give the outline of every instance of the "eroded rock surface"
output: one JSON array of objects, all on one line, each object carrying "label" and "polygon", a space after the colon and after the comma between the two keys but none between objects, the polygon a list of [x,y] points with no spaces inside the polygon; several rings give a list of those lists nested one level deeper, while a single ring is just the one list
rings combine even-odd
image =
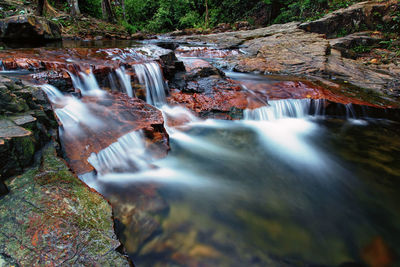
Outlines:
[{"label": "eroded rock surface", "polygon": [[4,41],[13,42],[21,42],[21,38],[26,42],[30,43],[52,41],[61,40],[61,30],[59,26],[53,22],[50,21],[45,18],[31,15],[17,15],[0,20],[0,39]]},{"label": "eroded rock surface", "polygon": [[52,116],[49,104],[43,91],[39,88],[25,85],[19,80],[12,80],[0,75],[0,93],[1,97],[0,104],[0,180],[3,180],[13,175],[19,174],[28,166],[32,163],[34,153],[42,147],[44,143],[48,142],[52,136],[57,133],[53,129],[57,126]]},{"label": "eroded rock surface", "polygon": [[61,265],[76,266],[129,266],[128,260],[115,250],[121,246],[114,233],[111,207],[106,200],[83,184],[78,178],[71,173],[63,161],[55,156],[55,148],[50,145],[43,152],[40,165],[7,182],[11,192],[0,200],[0,263],[8,265],[31,266],[57,266]]},{"label": "eroded rock surface", "polygon": [[91,117],[98,122],[93,128],[85,124],[78,124],[79,132],[68,131],[68,126],[62,133],[60,137],[63,145],[68,163],[74,172],[78,174],[83,174],[92,171],[93,167],[89,164],[87,160],[92,153],[96,153],[112,144],[124,135],[134,131],[143,131],[144,135],[148,139],[147,148],[160,157],[165,156],[169,148],[168,136],[163,125],[164,120],[160,111],[154,107],[137,98],[130,98],[126,95],[121,93],[111,93],[101,98],[91,97],[83,97],[82,100],[87,106]]},{"label": "eroded rock surface", "polygon": [[[400,69],[396,55],[389,55],[394,60],[383,60],[389,56],[388,51],[382,51],[382,56],[376,55],[377,58],[365,58],[355,54],[351,49],[361,45],[367,46],[379,43],[383,38],[382,34],[375,32],[364,32],[352,34],[344,37],[336,38],[338,33],[343,30],[352,33],[364,29],[375,29],[377,22],[389,26],[396,22],[392,15],[400,9],[398,1],[367,1],[334,12],[319,20],[301,24],[296,22],[273,25],[269,27],[246,31],[229,32],[213,34],[176,37],[178,42],[184,42],[191,41],[212,44],[222,49],[240,47],[240,54],[225,57],[226,61],[218,64],[223,67],[241,72],[256,72],[268,74],[277,74],[294,75],[302,77],[317,77],[327,79],[337,79],[341,82],[347,82],[361,88],[372,90],[390,97],[400,97]],[[335,38],[327,40],[327,36]],[[186,52],[181,51],[182,55]]]},{"label": "eroded rock surface", "polygon": [[356,32],[363,28],[374,29],[377,24],[383,24],[392,21],[386,21],[385,14],[387,14],[392,10],[394,10],[400,7],[399,1],[364,1],[366,2],[357,3],[347,8],[340,9],[329,14],[318,20],[303,23],[298,27],[307,31],[325,34],[329,37],[335,37],[341,30],[345,29],[349,33]]},{"label": "eroded rock surface", "polygon": [[168,100],[170,104],[182,105],[198,114],[202,117],[214,117],[226,119],[240,118],[240,111],[249,108],[256,108],[265,105],[265,102],[260,101],[238,83],[225,77],[223,73],[206,61],[199,59],[194,59],[182,58],[185,65],[185,72],[178,74],[172,84],[172,88]]}]

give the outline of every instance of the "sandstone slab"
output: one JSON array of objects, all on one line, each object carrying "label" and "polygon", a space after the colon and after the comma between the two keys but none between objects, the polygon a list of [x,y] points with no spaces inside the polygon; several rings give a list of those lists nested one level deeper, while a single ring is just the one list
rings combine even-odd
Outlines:
[{"label": "sandstone slab", "polygon": [[54,148],[50,146],[44,150],[40,166],[35,167],[22,175],[14,178],[7,182],[11,192],[0,200],[0,252],[2,264],[25,266],[58,266],[62,265],[75,266],[130,266],[128,260],[115,250],[121,245],[114,234],[111,205],[98,194],[92,191],[71,173],[63,161],[56,157]]}]

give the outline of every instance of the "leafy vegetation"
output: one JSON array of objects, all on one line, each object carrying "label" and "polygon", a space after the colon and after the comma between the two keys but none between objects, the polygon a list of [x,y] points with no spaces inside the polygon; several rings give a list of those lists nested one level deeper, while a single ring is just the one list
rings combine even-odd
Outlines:
[{"label": "leafy vegetation", "polygon": [[[131,32],[141,31],[150,32],[163,32],[187,28],[208,28],[216,26],[220,23],[233,23],[237,21],[246,20],[252,24],[261,25],[266,25],[274,23],[282,23],[296,20],[301,21],[305,21],[318,18],[333,10],[348,6],[361,0],[352,0],[348,1],[340,0],[302,0],[298,1],[292,0],[155,0],[121,0],[113,2],[113,6],[118,22],[123,25]],[[79,3],[81,12],[100,19],[102,12],[101,5],[102,0],[81,0]]]}]

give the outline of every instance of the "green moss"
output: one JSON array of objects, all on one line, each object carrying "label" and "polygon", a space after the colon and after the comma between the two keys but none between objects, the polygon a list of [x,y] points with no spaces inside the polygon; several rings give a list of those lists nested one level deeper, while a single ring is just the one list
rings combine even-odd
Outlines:
[{"label": "green moss", "polygon": [[[10,189],[10,193],[0,200],[0,244],[0,254],[12,255],[14,259],[24,266],[47,265],[59,265],[63,262],[66,266],[74,263],[78,265],[121,266],[127,266],[128,262],[115,249],[119,246],[119,242],[115,239],[110,205],[98,194],[92,191],[70,172],[64,161],[56,157],[54,146],[48,146],[43,151],[40,166],[30,169],[22,175],[11,180],[7,183]],[[82,247],[86,248],[77,254],[75,250]],[[43,261],[46,257],[50,261]],[[12,234],[13,238],[9,238]]]}]

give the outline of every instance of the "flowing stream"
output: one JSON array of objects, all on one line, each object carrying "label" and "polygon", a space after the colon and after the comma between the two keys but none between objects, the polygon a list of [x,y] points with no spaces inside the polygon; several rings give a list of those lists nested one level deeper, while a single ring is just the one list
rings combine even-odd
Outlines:
[{"label": "flowing stream", "polygon": [[[168,88],[159,65],[153,61],[134,65],[128,70],[135,72],[138,81],[146,90],[146,102],[161,110],[166,122],[175,118],[185,118],[185,123],[178,126],[165,125],[170,139],[171,150],[165,158],[158,158],[146,149],[146,137],[138,131],[121,136],[116,142],[89,156],[88,161],[97,171],[81,175],[81,179],[109,199],[115,210],[118,236],[136,266],[362,266],[357,264],[388,255],[400,255],[400,179],[400,124],[383,117],[373,118],[357,111],[350,105],[341,105],[344,111],[337,115],[326,112],[323,99],[281,99],[268,101],[268,106],[244,111],[242,120],[230,121],[198,118],[185,108],[168,105],[166,98]],[[54,87],[47,85],[42,87],[56,108],[55,112],[62,125],[62,133],[89,139],[82,130],[82,125],[93,133],[113,127],[111,116],[97,116],[95,111],[97,107],[75,96],[63,94]],[[86,72],[71,74],[73,84],[84,96],[102,98],[108,93],[99,86],[94,75]],[[110,84],[130,96],[136,96],[127,68],[121,67],[110,77]],[[269,82],[267,77],[235,75],[233,79]]]}]

